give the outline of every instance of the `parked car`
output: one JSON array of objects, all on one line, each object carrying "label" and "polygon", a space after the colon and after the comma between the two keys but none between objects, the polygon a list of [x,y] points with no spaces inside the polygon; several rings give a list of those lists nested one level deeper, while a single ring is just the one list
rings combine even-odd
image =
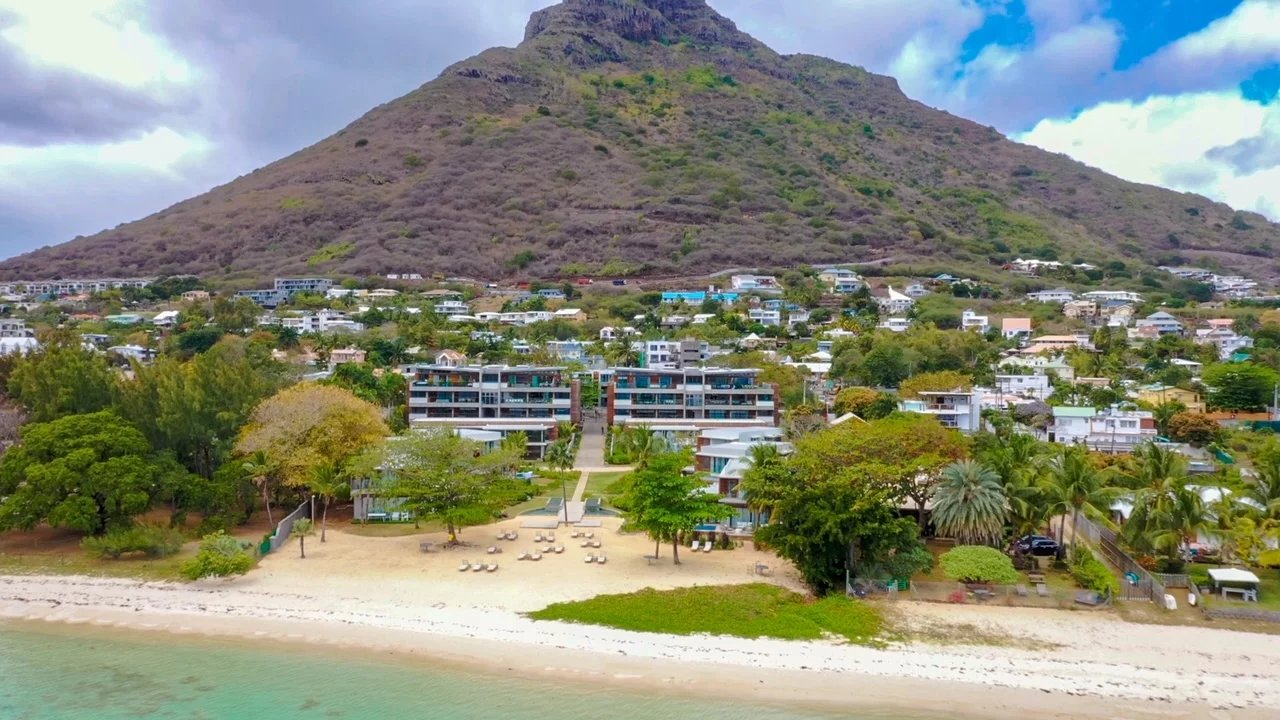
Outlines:
[{"label": "parked car", "polygon": [[528,481],[532,481],[535,477],[535,473],[531,471],[522,471],[516,473],[516,478],[522,480]]},{"label": "parked car", "polygon": [[616,279],[612,281],[612,286],[626,286],[626,279]]},{"label": "parked car", "polygon": [[1053,556],[1057,554],[1059,550],[1059,544],[1053,539],[1047,536],[1031,535],[1020,538],[1015,544],[1015,548],[1019,553],[1042,557]]}]

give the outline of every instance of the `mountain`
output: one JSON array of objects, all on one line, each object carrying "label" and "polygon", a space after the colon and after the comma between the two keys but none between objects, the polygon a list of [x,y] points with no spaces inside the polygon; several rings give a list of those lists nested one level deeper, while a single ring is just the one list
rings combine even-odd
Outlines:
[{"label": "mountain", "polygon": [[442,273],[480,278],[600,275],[697,275],[729,267],[766,267],[819,262],[930,261],[950,267],[977,267],[1028,256],[1067,261],[1148,265],[1189,262],[1246,270],[1255,277],[1277,273],[1272,257],[1280,226],[1195,195],[1126,182],[1061,156],[1009,141],[997,131],[909,100],[893,79],[812,55],[778,55],[699,0],[568,0],[533,14],[519,47],[491,49],[450,67],[418,90],[369,112],[335,135],[261,169],[141,220],[0,263],[0,278],[193,273],[213,279],[245,280],[300,273],[367,275],[394,272]]}]

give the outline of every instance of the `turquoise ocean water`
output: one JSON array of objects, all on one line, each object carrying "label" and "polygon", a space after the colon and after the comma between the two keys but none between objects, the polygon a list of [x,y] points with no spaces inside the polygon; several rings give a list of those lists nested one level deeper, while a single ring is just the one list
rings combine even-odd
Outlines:
[{"label": "turquoise ocean water", "polygon": [[204,720],[269,718],[273,720],[397,720],[401,718],[463,720],[665,720],[669,718],[719,718],[738,720],[766,717],[781,720],[906,720],[898,715],[832,713],[635,692],[578,683],[555,683],[442,669],[419,662],[321,647],[273,647],[264,643],[227,641],[167,635],[0,623],[0,720],[109,720],[142,718]]}]

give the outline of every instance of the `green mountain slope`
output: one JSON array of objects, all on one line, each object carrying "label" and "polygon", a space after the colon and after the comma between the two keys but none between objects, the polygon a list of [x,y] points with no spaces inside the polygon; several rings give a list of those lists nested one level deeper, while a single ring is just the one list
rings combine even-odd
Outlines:
[{"label": "green mountain slope", "polygon": [[409,95],[374,109],[333,137],[207,193],[139,221],[0,263],[0,277],[194,273],[217,279],[308,273],[437,272],[491,279],[514,274],[546,278],[580,274],[697,275],[722,268],[926,258],[958,265],[999,263],[1020,255],[1084,262],[1207,263],[1269,276],[1280,226],[1198,196],[1128,183],[1060,156],[1011,142],[994,130],[908,100],[892,79],[812,55],[781,56],[747,35],[700,0],[569,0],[534,14],[519,47],[492,49],[461,62]]}]

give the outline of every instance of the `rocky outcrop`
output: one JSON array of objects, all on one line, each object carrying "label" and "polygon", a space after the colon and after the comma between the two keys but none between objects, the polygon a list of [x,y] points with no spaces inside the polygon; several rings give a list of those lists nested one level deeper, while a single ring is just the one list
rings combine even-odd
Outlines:
[{"label": "rocky outcrop", "polygon": [[626,41],[639,43],[692,41],[697,44],[721,46],[743,50],[759,46],[758,42],[736,28],[733,22],[715,12],[704,0],[565,0],[565,2],[534,13],[526,27],[525,42],[542,36],[558,34],[576,35],[591,34],[590,44],[605,47],[610,45],[597,37],[603,33],[610,33]]}]

